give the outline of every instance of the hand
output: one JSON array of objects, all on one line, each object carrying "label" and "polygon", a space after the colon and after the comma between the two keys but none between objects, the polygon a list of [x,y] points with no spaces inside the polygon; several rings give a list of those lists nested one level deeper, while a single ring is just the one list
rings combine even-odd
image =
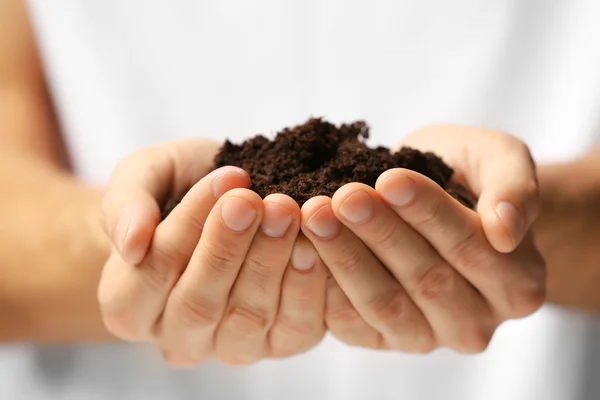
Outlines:
[{"label": "hand", "polygon": [[543,303],[545,296],[545,265],[533,242],[529,228],[538,211],[538,192],[534,165],[526,145],[507,134],[460,127],[450,128],[440,127],[419,131],[403,144],[439,154],[456,169],[457,176],[478,197],[477,212],[467,209],[428,178],[411,171],[396,169],[387,171],[379,177],[375,189],[356,183],[346,185],[337,191],[332,199],[321,197],[310,199],[302,208],[302,230],[314,245],[334,277],[328,282],[326,324],[333,334],[348,344],[374,348],[394,349],[425,354],[442,345],[464,353],[481,352],[487,347],[497,326],[507,319],[524,317],[536,311]]},{"label": "hand", "polygon": [[[175,143],[139,152],[123,161],[116,170],[104,200],[104,211],[107,234],[113,239],[114,249],[102,272],[98,296],[105,324],[112,333],[123,340],[152,342],[161,349],[167,361],[174,366],[193,366],[211,358],[233,365],[252,363],[264,357],[284,357],[303,352],[318,343],[324,334],[324,314],[326,270],[310,243],[299,233],[300,211],[296,202],[284,195],[272,195],[263,200],[249,189],[250,179],[243,170],[233,167],[221,168],[205,176],[218,146],[212,143],[192,141]],[[185,193],[183,199],[161,223],[160,206],[170,195],[176,198]]]}]

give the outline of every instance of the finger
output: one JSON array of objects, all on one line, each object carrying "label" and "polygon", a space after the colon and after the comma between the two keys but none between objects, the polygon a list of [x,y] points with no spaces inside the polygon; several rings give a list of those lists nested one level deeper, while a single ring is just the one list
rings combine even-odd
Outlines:
[{"label": "finger", "polygon": [[215,348],[218,359],[230,365],[248,365],[268,355],[267,337],[268,332],[274,322],[279,305],[282,281],[298,233],[300,221],[300,211],[297,203],[289,197],[281,194],[273,194],[264,199],[264,216],[259,230],[256,234],[231,292],[227,309],[215,336]]},{"label": "finger", "polygon": [[484,300],[467,281],[452,268],[425,239],[383,202],[375,190],[369,186],[357,183],[351,183],[340,188],[333,197],[332,206],[336,215],[356,236],[360,238],[397,279],[424,314],[433,329],[439,344],[450,347],[461,352],[480,352],[486,347],[495,328],[490,310]]},{"label": "finger", "polygon": [[154,230],[160,221],[160,207],[169,196],[179,196],[184,193],[203,176],[209,172],[212,164],[212,156],[218,148],[218,143],[204,140],[192,140],[184,142],[179,142],[146,149],[138,152],[122,161],[115,170],[102,206],[105,231],[112,240],[115,247],[128,264],[138,264],[148,249]]},{"label": "finger", "polygon": [[281,297],[275,322],[269,333],[270,357],[286,357],[302,353],[317,345],[323,338],[325,331],[324,318],[327,270],[311,243],[301,234],[296,241],[283,280],[281,291]]},{"label": "finger", "polygon": [[209,214],[201,237],[188,266],[171,292],[157,333],[161,339],[160,345],[173,363],[196,364],[204,360],[213,350],[212,338],[226,308],[230,292],[248,251],[263,216],[263,200],[255,193],[246,189],[234,189],[222,196]]},{"label": "finger", "polygon": [[102,201],[103,216],[105,231],[112,241],[113,245],[126,263],[134,265],[140,262],[146,253],[150,244],[152,236],[160,220],[160,208],[153,195],[137,187],[131,187],[127,189],[112,186],[109,190]]},{"label": "finger", "polygon": [[174,210],[156,229],[152,243],[147,255],[140,264],[136,266],[119,263],[114,260],[105,266],[99,288],[99,298],[107,326],[118,337],[143,340],[149,339],[153,327],[163,310],[170,291],[188,263],[201,235],[207,216],[220,196],[231,189],[250,186],[249,176],[242,170],[234,167],[225,167],[217,170],[203,178],[193,186]]},{"label": "finger", "polygon": [[539,191],[535,166],[528,149],[523,143],[515,139],[504,143],[505,148],[496,149],[492,156],[481,162],[480,182],[481,192],[477,208],[481,216],[485,233],[496,250],[504,252],[510,252],[517,248],[539,213],[540,208]]},{"label": "finger", "polygon": [[327,282],[325,320],[327,328],[336,338],[348,345],[376,349],[381,349],[385,347],[385,341],[380,333],[365,321],[356,310],[333,276],[329,276]]},{"label": "finger", "polygon": [[354,234],[340,223],[333,213],[330,198],[320,196],[311,199],[305,203],[302,209],[302,231],[313,244],[338,283],[362,317],[382,334],[391,348],[414,352],[429,351],[433,345],[433,334],[429,325],[421,312],[414,304],[400,284]]},{"label": "finger", "polygon": [[479,197],[477,208],[481,216],[486,237],[497,251],[506,252],[513,251],[522,240],[539,213],[540,205],[538,185],[535,165],[529,150],[525,144],[513,136],[500,132],[461,126],[429,127],[411,136],[406,143],[427,151],[433,147],[446,150],[448,156],[446,160],[466,182],[467,186]]},{"label": "finger", "polygon": [[[462,206],[432,181],[421,175],[407,170],[395,169],[387,171],[381,175],[376,184],[376,190],[386,202],[397,214],[430,243],[445,260],[478,289],[489,302],[504,315],[515,316],[530,313],[539,307],[545,288],[543,279],[545,275],[543,263],[532,261],[532,257],[523,255],[523,249],[509,254],[496,252],[486,238],[476,213]],[[531,253],[537,253],[532,245],[527,247]],[[528,244],[524,242],[519,248]]]}]

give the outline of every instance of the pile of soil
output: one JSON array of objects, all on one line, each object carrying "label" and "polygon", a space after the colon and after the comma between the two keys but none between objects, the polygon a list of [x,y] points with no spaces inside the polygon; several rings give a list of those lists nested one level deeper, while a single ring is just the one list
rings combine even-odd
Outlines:
[{"label": "pile of soil", "polygon": [[263,197],[273,193],[282,193],[288,195],[297,201],[300,206],[310,198],[319,195],[332,196],[338,188],[347,183],[360,182],[373,187],[381,173],[392,168],[404,168],[416,171],[430,178],[463,204],[472,209],[474,205],[474,199],[464,187],[452,181],[453,170],[433,153],[424,153],[406,146],[392,154],[389,148],[383,147],[369,148],[365,142],[369,137],[369,126],[363,121],[337,126],[318,118],[314,118],[301,125],[284,129],[272,140],[260,134],[238,145],[226,140],[214,161],[215,169],[227,165],[237,166],[248,172],[252,182],[251,189]]}]

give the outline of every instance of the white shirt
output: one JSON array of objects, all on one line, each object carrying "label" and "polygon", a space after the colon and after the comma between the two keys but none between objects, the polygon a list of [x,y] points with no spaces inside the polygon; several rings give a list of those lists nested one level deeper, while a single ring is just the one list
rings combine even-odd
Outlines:
[{"label": "white shirt", "polygon": [[[394,145],[415,128],[432,123],[460,123],[508,131],[528,142],[538,162],[565,160],[581,154],[600,137],[600,49],[599,2],[571,1],[381,0],[221,0],[209,1],[29,0],[32,14],[65,138],[80,177],[87,182],[105,184],[118,160],[142,147],[178,138],[209,137],[239,141],[256,133],[269,133],[317,115],[336,122],[364,119],[372,125],[372,144]],[[426,357],[349,348],[329,336],[311,352],[283,361],[265,361],[251,367],[233,370],[215,363],[184,371],[169,369],[149,347],[124,345],[44,347],[6,346],[0,350],[0,399],[355,399],[568,400],[600,398],[600,387],[593,378],[600,373],[600,322],[549,305],[531,317],[502,325],[485,354],[465,357],[444,349]]]}]

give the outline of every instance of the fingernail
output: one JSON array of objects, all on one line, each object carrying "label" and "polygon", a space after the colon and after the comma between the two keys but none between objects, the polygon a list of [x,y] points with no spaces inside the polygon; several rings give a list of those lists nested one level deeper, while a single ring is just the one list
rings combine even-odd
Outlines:
[{"label": "fingernail", "polygon": [[121,216],[115,228],[115,236],[114,238],[115,242],[115,246],[121,255],[123,257],[123,251],[125,247],[127,240],[130,226],[131,222],[131,214],[130,210],[125,210]]},{"label": "fingernail", "polygon": [[523,219],[517,209],[512,203],[508,202],[501,202],[496,205],[495,211],[497,215],[500,220],[505,226],[515,242],[515,243],[519,240],[521,235],[524,228],[524,224]]},{"label": "fingernail", "polygon": [[327,205],[322,207],[308,219],[304,226],[314,234],[322,238],[329,238],[334,236],[341,230],[341,223],[334,215],[330,205]]},{"label": "fingernail", "polygon": [[225,178],[229,178],[233,176],[245,177],[246,175],[244,171],[236,167],[223,167],[212,172],[208,175],[212,178],[211,189],[212,193],[215,198],[219,198],[228,191],[233,188],[232,187],[231,183]]},{"label": "fingernail", "polygon": [[273,203],[264,203],[265,213],[261,223],[261,229],[268,237],[277,238],[283,237],[291,225],[293,218],[291,214],[280,205]]},{"label": "fingernail", "polygon": [[398,174],[385,180],[380,193],[385,200],[392,205],[398,207],[404,206],[410,203],[415,198],[416,192],[416,185],[413,179],[404,174]]},{"label": "fingernail", "polygon": [[371,217],[373,210],[373,206],[371,198],[367,192],[363,190],[361,190],[352,194],[345,199],[341,205],[339,211],[343,218],[354,224],[365,222]]},{"label": "fingernail", "polygon": [[307,271],[311,269],[316,265],[317,259],[317,255],[315,251],[311,248],[307,246],[301,245],[296,244],[293,249],[291,257],[291,263],[294,268],[301,271]]},{"label": "fingernail", "polygon": [[257,212],[250,202],[244,199],[237,197],[229,197],[224,199],[221,206],[221,215],[223,223],[231,230],[235,232],[240,232],[249,228],[255,220],[257,216]]}]

